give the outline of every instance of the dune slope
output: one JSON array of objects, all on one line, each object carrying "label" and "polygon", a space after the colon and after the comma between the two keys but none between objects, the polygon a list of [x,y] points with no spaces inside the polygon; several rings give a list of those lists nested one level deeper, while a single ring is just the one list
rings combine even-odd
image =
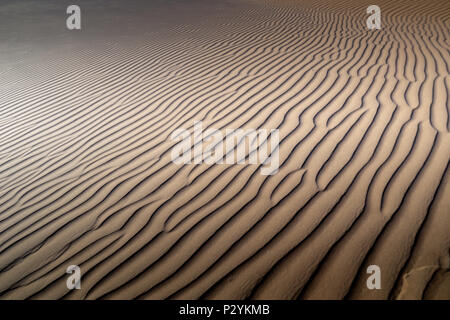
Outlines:
[{"label": "dune slope", "polygon": [[[381,10],[382,29],[369,31],[366,25],[368,0],[240,1],[224,1],[201,11],[204,1],[184,2],[169,10],[181,17],[158,21],[146,16],[145,2],[133,1],[125,29],[115,22],[116,33],[95,30],[86,18],[81,31],[55,30],[59,47],[48,44],[29,49],[12,37],[0,63],[0,299],[8,299],[400,299],[450,299],[450,97],[450,2],[446,0],[376,1]],[[261,175],[261,164],[174,164],[170,153],[176,142],[169,137],[178,128],[192,131],[196,120],[208,129],[279,129],[279,171],[273,175]],[[79,265],[82,273],[81,290],[67,290],[67,266]],[[380,266],[381,290],[369,290],[366,285],[369,265]],[[111,19],[93,23],[107,31]],[[119,4],[109,12],[117,15]]]}]

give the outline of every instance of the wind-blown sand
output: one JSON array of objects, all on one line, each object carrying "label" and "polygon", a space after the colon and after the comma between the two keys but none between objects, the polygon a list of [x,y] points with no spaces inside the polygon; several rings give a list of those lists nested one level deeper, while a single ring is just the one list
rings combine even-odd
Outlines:
[{"label": "wind-blown sand", "polygon": [[[56,4],[2,2],[0,65],[0,298],[5,299],[166,299],[450,299],[450,104],[450,1],[356,1],[313,0],[283,1],[175,1],[114,1],[81,1],[82,31],[69,31],[65,27],[67,1]],[[176,144],[168,137],[177,127],[192,130],[195,120],[210,128],[280,129],[280,169],[275,175],[260,175],[260,165],[173,164],[170,150]],[[368,31],[366,8],[373,3],[381,7],[382,30]],[[67,266],[79,265],[82,273],[81,290],[67,290]],[[369,290],[366,285],[368,265],[378,265],[381,270],[381,290]]]}]

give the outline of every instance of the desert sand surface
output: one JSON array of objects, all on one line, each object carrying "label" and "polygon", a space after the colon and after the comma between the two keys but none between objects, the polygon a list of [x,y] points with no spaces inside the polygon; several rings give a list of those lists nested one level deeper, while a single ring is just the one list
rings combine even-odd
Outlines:
[{"label": "desert sand surface", "polygon": [[[336,0],[117,1],[4,1],[0,3],[0,242],[0,299],[450,299],[450,74],[450,0],[402,0],[394,1]],[[169,135],[180,127],[192,132],[196,120],[206,128],[279,129],[279,171],[271,175],[261,175],[261,164],[175,164],[170,153],[176,143]],[[75,2],[82,9],[82,30],[66,29],[66,7]],[[72,264],[81,267],[81,290],[68,290],[66,268]],[[366,25],[368,5],[381,7],[381,29],[369,30]],[[381,269],[381,289],[367,288],[367,268],[373,264]]]}]

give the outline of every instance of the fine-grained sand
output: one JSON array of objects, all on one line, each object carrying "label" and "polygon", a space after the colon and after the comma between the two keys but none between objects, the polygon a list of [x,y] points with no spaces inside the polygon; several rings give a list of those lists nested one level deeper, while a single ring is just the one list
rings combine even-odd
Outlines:
[{"label": "fine-grained sand", "polygon": [[[367,30],[367,8],[372,0],[302,0],[154,1],[113,1],[78,1],[82,11],[82,30],[69,31],[65,25],[67,1],[2,2],[0,6],[0,105],[0,299],[166,299],[450,299],[450,73],[450,0],[376,0],[381,10],[381,30]],[[192,130],[196,120],[208,128],[280,129],[280,169],[275,175],[261,175],[259,164],[174,164],[171,160],[171,133],[178,128]],[[81,266],[81,290],[68,290],[66,268],[71,265]],[[380,266],[381,289],[369,290],[366,285],[369,265]]]}]

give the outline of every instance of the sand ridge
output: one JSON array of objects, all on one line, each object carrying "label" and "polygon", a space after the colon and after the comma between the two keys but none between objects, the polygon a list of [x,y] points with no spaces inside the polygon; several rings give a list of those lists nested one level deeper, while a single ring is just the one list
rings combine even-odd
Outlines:
[{"label": "sand ridge", "polygon": [[[246,299],[393,299],[450,298],[450,219],[450,167],[450,89],[450,3],[446,1],[376,1],[382,10],[382,29],[370,32],[366,27],[368,1],[233,1],[215,16],[203,16],[190,24],[176,24],[126,42],[107,42],[102,49],[86,48],[71,56],[49,52],[47,57],[30,65],[19,64],[3,69],[0,77],[0,298],[5,299]],[[260,174],[261,165],[173,164],[170,154],[175,142],[168,137],[177,127],[192,131],[196,120],[206,127],[224,130],[229,128],[276,129],[280,130],[280,169],[274,176]],[[68,291],[66,267],[77,264],[82,270],[82,290]],[[375,264],[382,269],[382,290],[368,290],[366,267]]]}]

